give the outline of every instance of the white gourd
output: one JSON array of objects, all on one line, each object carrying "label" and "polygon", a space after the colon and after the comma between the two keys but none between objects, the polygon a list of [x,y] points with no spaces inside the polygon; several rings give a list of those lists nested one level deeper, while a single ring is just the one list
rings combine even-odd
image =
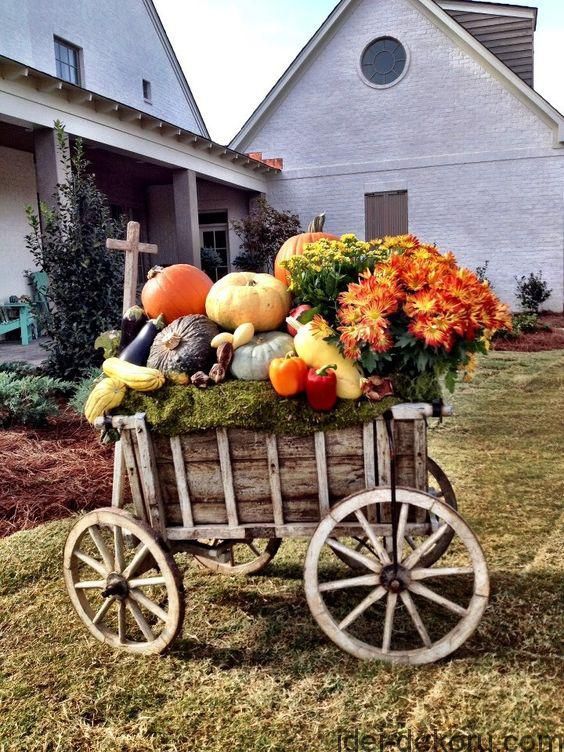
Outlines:
[{"label": "white gourd", "polygon": [[248,344],[241,346],[235,351],[231,368],[231,373],[235,378],[243,380],[267,380],[270,362],[276,358],[284,356],[294,348],[294,340],[290,335],[277,331],[273,331],[255,335]]}]

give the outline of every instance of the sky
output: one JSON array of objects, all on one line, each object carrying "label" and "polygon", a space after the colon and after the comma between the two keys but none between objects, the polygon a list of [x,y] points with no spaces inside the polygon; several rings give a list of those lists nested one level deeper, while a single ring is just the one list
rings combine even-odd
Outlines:
[{"label": "sky", "polygon": [[[212,139],[220,143],[229,142],[336,4],[337,0],[154,0],[155,4],[211,135]],[[535,36],[535,89],[560,111],[564,113],[564,0],[520,0],[514,4],[536,5],[539,10],[537,30]]]}]

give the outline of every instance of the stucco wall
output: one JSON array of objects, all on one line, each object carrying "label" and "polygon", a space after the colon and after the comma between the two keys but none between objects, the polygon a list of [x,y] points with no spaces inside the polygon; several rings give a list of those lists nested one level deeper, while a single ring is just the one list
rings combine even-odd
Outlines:
[{"label": "stucco wall", "polygon": [[34,262],[25,245],[25,236],[29,231],[25,210],[27,205],[37,206],[35,174],[32,154],[0,146],[0,303],[4,302],[12,295],[30,294],[27,282],[23,274],[23,270],[35,268]]},{"label": "stucco wall", "polygon": [[[364,193],[408,188],[411,231],[452,250],[471,268],[490,258],[491,275],[501,296],[513,303],[514,275],[542,269],[555,293],[547,305],[560,309],[563,303],[563,275],[564,149],[554,149],[554,131],[495,78],[416,9],[411,0],[359,1],[301,75],[288,88],[285,96],[239,149],[262,151],[265,157],[284,157],[284,173],[269,180],[268,198],[279,208],[297,210],[304,224],[323,209],[327,212],[327,231],[353,231],[364,237]],[[402,81],[387,89],[376,89],[364,84],[358,71],[358,60],[368,41],[383,35],[397,36],[410,53],[410,66]]]},{"label": "stucco wall", "polygon": [[[201,130],[186,98],[149,14],[141,0],[91,0],[70,3],[65,0],[0,0],[0,54],[24,63],[52,75],[56,74],[53,36],[57,36],[82,49],[84,75],[82,85],[86,88],[154,115],[197,133]],[[142,79],[151,81],[152,104],[146,103],[143,98]]]},{"label": "stucco wall", "polygon": [[200,212],[209,211],[227,211],[229,226],[228,238],[230,263],[239,255],[240,246],[240,240],[231,227],[231,222],[242,218],[249,214],[249,203],[250,197],[256,194],[236,188],[206,180],[198,179],[198,208]]}]

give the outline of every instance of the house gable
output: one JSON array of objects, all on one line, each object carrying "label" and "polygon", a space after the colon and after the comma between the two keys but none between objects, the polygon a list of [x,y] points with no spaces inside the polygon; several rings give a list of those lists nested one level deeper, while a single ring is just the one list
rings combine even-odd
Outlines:
[{"label": "house gable", "polygon": [[[0,54],[51,75],[57,75],[54,46],[54,37],[79,48],[82,87],[108,98],[125,104],[208,138],[208,131],[157,13],[151,0],[102,0],[74,3],[70,12],[67,0],[0,0],[2,23],[0,27]],[[143,87],[144,80],[150,83],[150,97]]]},{"label": "house gable", "polygon": [[534,34],[537,16],[537,10],[531,7],[515,6],[471,0],[437,0],[438,4],[444,10],[526,83],[532,87],[534,82]]},{"label": "house gable", "polygon": [[[357,76],[349,75],[358,68],[358,60],[364,46],[374,38],[384,35],[394,36],[414,47],[416,68],[413,64],[401,86],[405,92],[411,79],[411,89],[421,85],[429,96],[429,106],[436,105],[437,96],[444,88],[445,77],[457,76],[461,87],[466,85],[468,79],[487,81],[493,96],[502,101],[519,100],[523,107],[513,107],[513,114],[518,113],[520,137],[523,125],[522,109],[528,110],[533,131],[540,126],[551,131],[551,141],[556,145],[564,140],[564,120],[560,114],[436,3],[432,0],[342,0],[294,61],[230,144],[245,151],[251,148],[269,153],[268,139],[263,139],[265,128],[272,130],[272,119],[277,117],[279,111],[298,113],[295,90],[305,91],[305,81],[311,86],[321,86],[321,90],[309,88],[310,107],[302,106],[317,121],[318,107],[324,108],[322,93],[333,103],[336,94],[350,107],[352,94],[356,104],[368,97],[360,93]],[[387,94],[400,86],[380,92],[381,96],[370,99],[378,115],[383,107],[390,106],[395,96]],[[506,129],[511,129],[512,115],[510,106],[506,113]],[[274,145],[277,155],[287,156],[283,152],[284,143]],[[327,69],[325,77],[315,74],[323,64]],[[471,90],[481,101],[484,97],[471,84]],[[459,92],[454,101],[464,99],[464,92]],[[430,48],[428,40],[434,37],[434,50]],[[346,138],[348,126],[340,136]],[[422,15],[428,20],[427,24],[422,23]],[[428,73],[424,78],[421,74],[425,68]],[[357,136],[354,124],[351,135]],[[335,67],[331,57],[340,64]],[[359,113],[354,105],[351,111]],[[515,140],[508,137],[508,144]],[[534,145],[534,138],[528,144]]]}]

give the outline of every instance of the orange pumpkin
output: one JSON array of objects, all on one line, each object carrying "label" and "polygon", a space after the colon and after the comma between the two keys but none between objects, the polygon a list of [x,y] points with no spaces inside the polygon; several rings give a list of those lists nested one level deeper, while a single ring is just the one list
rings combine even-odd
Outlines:
[{"label": "orange pumpkin", "polygon": [[325,220],[325,212],[314,218],[308,227],[307,231],[292,237],[285,241],[278,253],[275,260],[274,271],[274,276],[288,287],[289,283],[289,278],[286,270],[281,266],[281,262],[287,260],[295,255],[301,255],[304,251],[306,245],[314,242],[322,238],[333,240],[339,240],[339,236],[323,232],[323,228]]},{"label": "orange pumpkin", "polygon": [[176,264],[165,268],[158,266],[153,267],[148,273],[148,279],[143,288],[141,295],[142,305],[147,315],[152,319],[162,314],[168,324],[181,317],[193,314],[205,314],[205,303],[207,295],[213,284],[212,280],[201,270],[189,264]]}]

